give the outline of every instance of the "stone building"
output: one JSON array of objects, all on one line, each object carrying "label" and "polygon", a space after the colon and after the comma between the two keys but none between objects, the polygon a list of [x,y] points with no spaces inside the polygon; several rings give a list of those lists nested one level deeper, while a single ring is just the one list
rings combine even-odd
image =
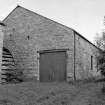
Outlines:
[{"label": "stone building", "polygon": [[[31,11],[20,6],[17,6],[3,21],[1,25],[1,29],[3,34],[3,46],[2,65],[1,74],[5,72],[7,70],[5,69],[11,70],[22,71],[22,72],[24,76],[24,81],[35,79],[42,81],[59,81],[68,80],[81,79],[90,78],[99,74],[97,71],[97,67],[96,56],[99,49],[85,38],[73,29],[70,28],[54,21],[38,14]],[[11,61],[12,63],[9,62]]]}]

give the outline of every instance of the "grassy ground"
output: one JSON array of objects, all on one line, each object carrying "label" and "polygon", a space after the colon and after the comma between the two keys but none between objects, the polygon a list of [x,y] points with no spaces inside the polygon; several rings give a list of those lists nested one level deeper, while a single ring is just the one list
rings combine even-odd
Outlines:
[{"label": "grassy ground", "polygon": [[16,84],[0,85],[0,105],[105,105],[105,94],[101,92],[101,89],[103,85],[103,82],[96,82],[80,83],[82,82],[76,83],[40,83],[28,82],[26,83]]}]

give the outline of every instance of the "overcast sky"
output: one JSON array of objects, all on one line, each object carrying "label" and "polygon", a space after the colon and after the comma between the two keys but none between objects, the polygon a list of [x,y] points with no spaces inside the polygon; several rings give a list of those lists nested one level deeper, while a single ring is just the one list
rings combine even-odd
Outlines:
[{"label": "overcast sky", "polygon": [[84,36],[84,37],[93,42],[94,38],[96,34],[96,33],[100,33],[103,29],[104,28],[103,23],[105,12],[105,0],[0,0],[0,20],[3,20],[17,5],[17,4],[22,6],[33,11],[38,13],[42,15],[58,22],[70,27],[74,29]]}]

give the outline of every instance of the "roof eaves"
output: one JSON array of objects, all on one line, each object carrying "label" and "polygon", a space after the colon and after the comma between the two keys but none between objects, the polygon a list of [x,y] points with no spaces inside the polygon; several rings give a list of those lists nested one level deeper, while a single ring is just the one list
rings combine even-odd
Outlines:
[{"label": "roof eaves", "polygon": [[84,37],[78,32],[75,30],[73,31],[76,33],[85,40],[92,45],[98,49],[101,50],[101,49],[88,40]]}]

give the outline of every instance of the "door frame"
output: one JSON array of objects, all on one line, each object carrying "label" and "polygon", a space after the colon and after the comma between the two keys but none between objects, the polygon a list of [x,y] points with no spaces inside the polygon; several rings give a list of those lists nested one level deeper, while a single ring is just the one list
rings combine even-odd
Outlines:
[{"label": "door frame", "polygon": [[41,81],[40,76],[40,70],[41,72],[40,67],[40,54],[48,53],[59,52],[65,52],[66,56],[66,60],[65,65],[66,63],[65,74],[65,80],[64,81],[68,80],[67,79],[67,50],[70,50],[68,49],[52,49],[48,50],[40,50],[36,52],[39,53],[39,80],[41,83],[40,79]]}]

